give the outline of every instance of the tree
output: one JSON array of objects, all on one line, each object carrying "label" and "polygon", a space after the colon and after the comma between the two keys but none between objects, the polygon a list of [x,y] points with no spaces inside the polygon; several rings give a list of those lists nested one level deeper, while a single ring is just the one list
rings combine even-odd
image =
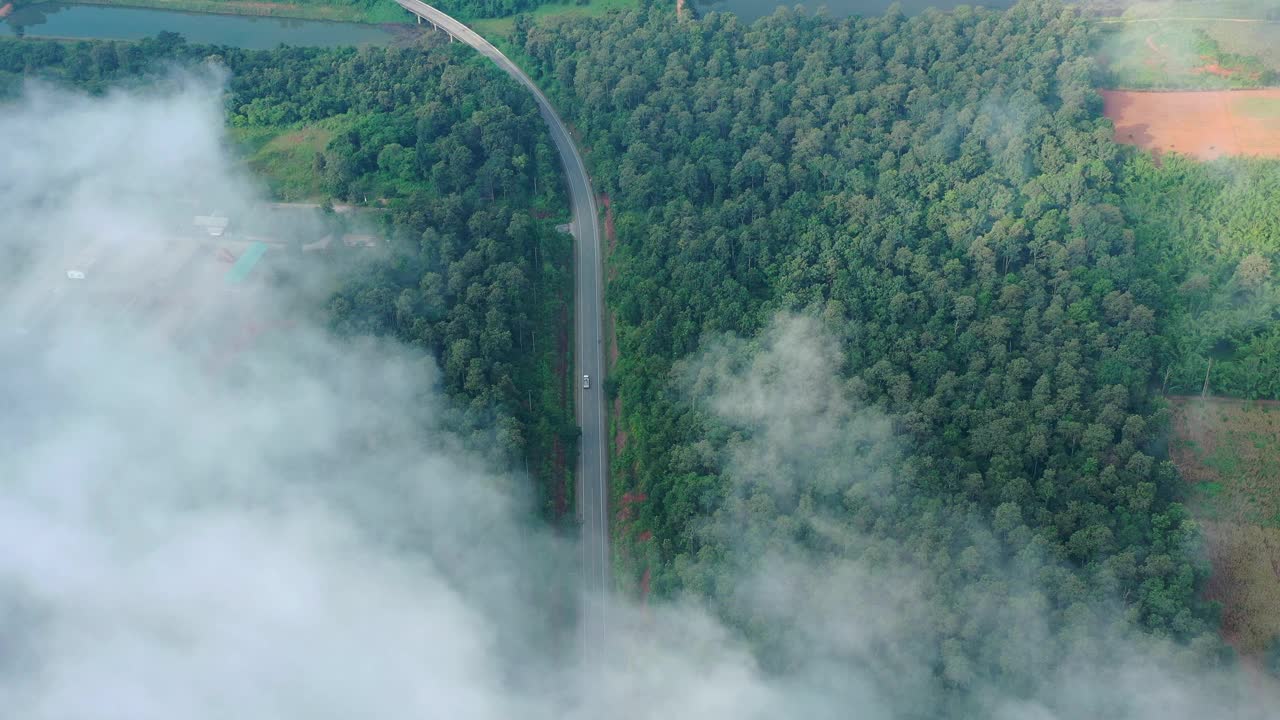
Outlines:
[{"label": "tree", "polygon": [[1246,289],[1256,292],[1266,285],[1272,277],[1272,265],[1271,260],[1255,252],[1247,255],[1240,261],[1236,271],[1236,276],[1238,280]]}]

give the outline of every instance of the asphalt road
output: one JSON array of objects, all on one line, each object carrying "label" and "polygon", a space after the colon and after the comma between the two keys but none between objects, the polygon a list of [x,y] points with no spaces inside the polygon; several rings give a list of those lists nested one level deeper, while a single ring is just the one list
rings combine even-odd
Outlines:
[{"label": "asphalt road", "polygon": [[[571,379],[576,390],[577,416],[581,430],[578,466],[578,510],[582,526],[583,583],[580,631],[584,662],[591,668],[604,642],[608,616],[609,560],[608,508],[604,378],[604,355],[602,323],[603,293],[600,231],[594,193],[581,156],[567,128],[545,96],[525,73],[481,36],[448,15],[418,0],[395,0],[403,7],[477,50],[531,91],[547,124],[566,171],[572,209],[571,230],[575,238],[575,376]],[[582,388],[582,375],[590,375],[590,389]]]}]

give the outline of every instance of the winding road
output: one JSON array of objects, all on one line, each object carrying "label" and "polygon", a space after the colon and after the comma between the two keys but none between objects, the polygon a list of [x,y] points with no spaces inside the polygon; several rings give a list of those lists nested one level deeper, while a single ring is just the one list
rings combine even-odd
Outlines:
[{"label": "winding road", "polygon": [[[582,529],[582,606],[580,616],[580,636],[585,667],[594,667],[604,644],[608,613],[609,561],[608,505],[604,378],[605,369],[602,325],[603,301],[602,264],[598,214],[592,187],[581,156],[567,128],[545,95],[520,68],[477,33],[452,17],[418,0],[395,0],[404,9],[479,51],[531,92],[547,124],[565,170],[572,209],[571,231],[575,238],[575,312],[576,326],[575,375],[572,379],[577,395],[576,412],[581,430],[578,466],[578,508]],[[582,376],[590,375],[590,389],[582,388]]]}]

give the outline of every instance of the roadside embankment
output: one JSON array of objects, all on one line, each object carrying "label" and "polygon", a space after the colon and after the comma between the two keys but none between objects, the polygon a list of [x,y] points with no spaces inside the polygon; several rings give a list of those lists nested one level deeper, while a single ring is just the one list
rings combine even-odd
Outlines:
[{"label": "roadside embankment", "polygon": [[296,18],[301,19],[375,23],[407,24],[412,22],[412,18],[407,19],[404,13],[394,4],[382,5],[367,9],[344,4],[302,1],[298,2],[265,2],[253,0],[75,0],[79,4],[86,4],[150,8],[202,13]]}]

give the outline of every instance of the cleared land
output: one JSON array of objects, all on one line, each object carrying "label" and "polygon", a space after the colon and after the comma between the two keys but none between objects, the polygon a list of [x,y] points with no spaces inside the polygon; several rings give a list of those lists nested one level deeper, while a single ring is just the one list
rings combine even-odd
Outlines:
[{"label": "cleared land", "polygon": [[414,21],[392,3],[381,3],[366,7],[359,7],[350,3],[319,0],[299,0],[295,2],[272,2],[256,0],[75,0],[81,4],[112,5],[153,8],[203,13],[264,16],[337,21],[407,24]]},{"label": "cleared land", "polygon": [[[1280,8],[1271,0],[1125,0],[1119,4],[1123,9],[1121,20],[1164,20],[1172,18],[1209,19],[1220,18],[1231,18],[1243,20],[1251,20],[1280,19]],[[1102,0],[1094,4],[1107,5],[1107,0]]]},{"label": "cleared land", "polygon": [[1228,155],[1247,155],[1280,158],[1280,87],[1259,90],[1158,92],[1103,90],[1104,113],[1115,125],[1115,141],[1145,148],[1157,153],[1176,152],[1204,160],[1209,160]]},{"label": "cleared land", "polygon": [[[638,0],[591,0],[586,4],[579,4],[575,2],[554,3],[541,6],[527,14],[535,25],[550,26],[567,18],[600,16],[615,10],[631,10],[640,7]],[[470,18],[459,16],[463,21],[509,56],[515,51],[522,52],[522,48],[515,48],[508,42],[514,26],[514,17],[494,18]]]},{"label": "cleared land", "polygon": [[1233,521],[1280,527],[1280,404],[1273,401],[1248,401],[1219,398],[1176,398],[1173,405],[1175,442],[1170,450],[1171,456],[1193,486],[1193,506],[1200,517],[1210,520]]},{"label": "cleared land", "polygon": [[1251,656],[1265,651],[1280,631],[1280,403],[1212,398],[1172,398],[1174,440],[1169,454],[1191,486],[1189,506],[1204,528],[1208,553],[1214,571],[1205,594],[1224,605],[1223,635],[1242,652]]},{"label": "cleared land", "polygon": [[1264,22],[1237,22],[1218,20],[1199,19],[1190,21],[1130,22],[1103,22],[1096,53],[1100,64],[1109,74],[1108,86],[1123,89],[1232,89],[1264,87],[1274,84],[1276,77],[1274,38],[1280,30],[1280,25]]},{"label": "cleared land", "polygon": [[1277,40],[1280,35],[1280,23],[1271,22],[1257,23],[1242,23],[1219,20],[1203,22],[1199,24],[1212,39],[1228,52],[1256,57],[1267,67],[1280,70],[1280,44]]},{"label": "cleared land", "polygon": [[344,127],[341,119],[330,119],[320,123],[282,131],[278,128],[232,128],[232,136],[243,148],[249,168],[267,179],[274,196],[289,201],[304,200],[324,197],[320,178],[314,170],[315,156],[323,151],[334,135]]}]

